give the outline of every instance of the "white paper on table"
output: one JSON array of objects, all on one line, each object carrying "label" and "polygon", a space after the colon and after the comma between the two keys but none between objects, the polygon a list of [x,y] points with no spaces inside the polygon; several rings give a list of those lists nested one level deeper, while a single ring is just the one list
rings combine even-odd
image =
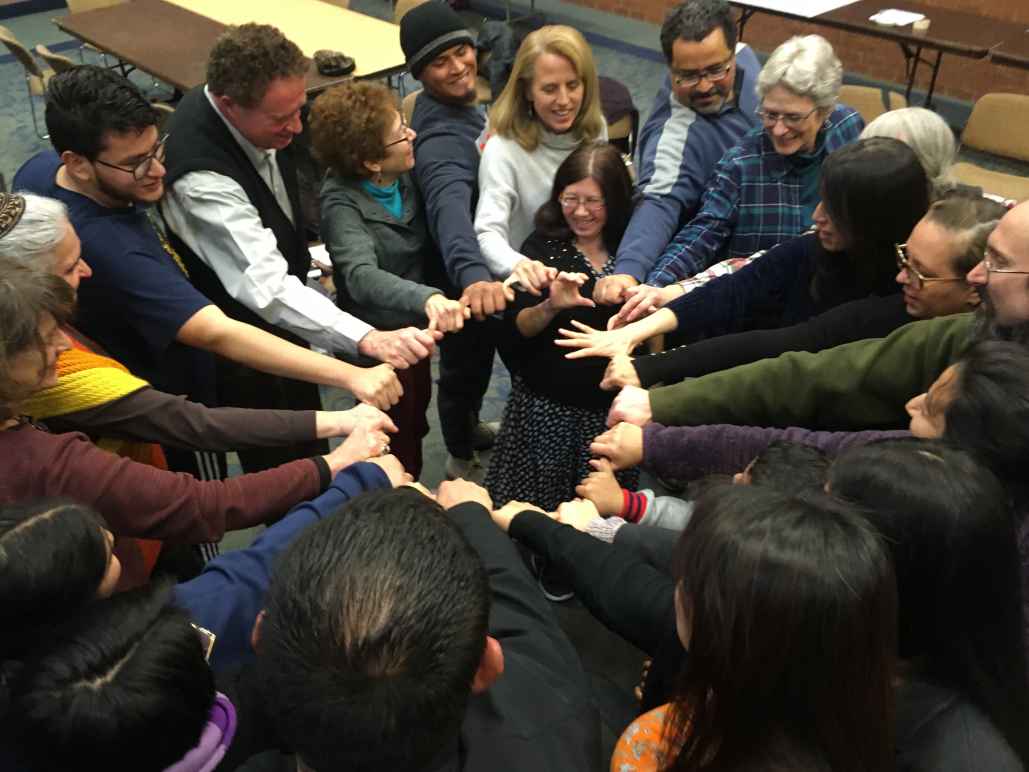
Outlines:
[{"label": "white paper on table", "polygon": [[925,18],[923,14],[895,9],[885,9],[871,16],[869,20],[881,25],[888,26],[903,26],[908,25]]},{"label": "white paper on table", "polygon": [[857,2],[857,0],[741,0],[736,4],[750,9],[774,11],[807,18],[811,18]]}]

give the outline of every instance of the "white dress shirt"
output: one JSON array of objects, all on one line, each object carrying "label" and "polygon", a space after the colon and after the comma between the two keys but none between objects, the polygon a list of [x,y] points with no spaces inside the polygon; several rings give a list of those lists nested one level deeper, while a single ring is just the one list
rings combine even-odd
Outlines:
[{"label": "white dress shirt", "polygon": [[[162,200],[162,212],[169,226],[198,257],[214,271],[230,296],[247,307],[268,323],[281,327],[326,350],[356,354],[359,341],[375,328],[340,309],[327,297],[288,273],[288,265],[278,248],[274,233],[263,225],[257,210],[239,184],[225,175],[206,170],[186,173],[172,185]],[[205,94],[211,105],[275,196],[284,213],[294,222],[294,215],[276,159],[276,151],[257,148],[244,137],[224,118],[205,86]]]}]

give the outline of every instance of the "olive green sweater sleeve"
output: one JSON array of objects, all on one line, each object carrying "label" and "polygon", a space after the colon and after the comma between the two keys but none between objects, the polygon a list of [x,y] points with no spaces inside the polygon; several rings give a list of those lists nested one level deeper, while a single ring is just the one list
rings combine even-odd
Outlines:
[{"label": "olive green sweater sleeve", "polygon": [[814,353],[793,352],[649,391],[653,420],[664,425],[694,425],[714,423],[784,427],[789,426],[831,429],[901,428],[908,422],[904,406],[911,397],[925,391],[935,378],[970,344],[974,327],[973,314],[962,314],[906,324],[885,338],[862,340]]}]

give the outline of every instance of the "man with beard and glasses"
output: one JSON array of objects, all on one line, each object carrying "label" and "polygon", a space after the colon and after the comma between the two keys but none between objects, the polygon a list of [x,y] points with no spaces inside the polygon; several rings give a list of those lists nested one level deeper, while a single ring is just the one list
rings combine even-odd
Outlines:
[{"label": "man with beard and glasses", "polygon": [[967,281],[978,287],[983,303],[978,311],[907,324],[885,338],[859,341],[816,353],[793,352],[649,391],[629,385],[621,390],[612,407],[607,423],[691,425],[722,423],[761,426],[798,426],[839,429],[897,428],[908,425],[907,401],[926,390],[947,366],[953,363],[973,340],[991,338],[1029,344],[1029,201],[1008,210],[989,237],[983,258],[967,275]]},{"label": "man with beard and glasses", "polygon": [[[383,409],[399,398],[400,386],[388,365],[365,370],[317,353],[229,317],[193,286],[183,262],[166,240],[157,215],[151,207],[164,194],[165,140],[157,129],[158,114],[137,87],[124,77],[101,67],[81,66],[55,76],[48,87],[46,120],[54,150],[41,152],[26,162],[14,177],[14,187],[56,199],[66,205],[76,245],[81,238],[82,264],[92,267],[93,278],[79,290],[78,327],[113,356],[160,391],[182,395],[211,407],[230,403],[220,399],[215,372],[216,355],[272,374],[343,388]],[[201,453],[167,447],[169,467],[207,480],[225,476],[223,453]],[[301,457],[319,451],[322,441],[291,444],[283,451],[287,457]],[[319,409],[316,405],[288,405],[292,407]]]},{"label": "man with beard and glasses", "polygon": [[709,176],[725,151],[737,144],[745,133],[759,124],[755,112],[759,105],[755,87],[760,65],[753,51],[744,44],[737,44],[735,23],[727,0],[687,0],[670,12],[661,29],[660,41],[670,69],[649,117],[640,134],[638,180],[643,198],[618,249],[614,274],[598,281],[593,299],[604,304],[620,304],[626,297],[626,291],[644,280],[677,231],[695,215]]}]

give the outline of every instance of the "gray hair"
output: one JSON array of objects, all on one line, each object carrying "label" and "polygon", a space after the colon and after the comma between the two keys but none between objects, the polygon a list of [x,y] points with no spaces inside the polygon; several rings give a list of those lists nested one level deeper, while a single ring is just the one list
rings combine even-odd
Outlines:
[{"label": "gray hair", "polygon": [[982,259],[988,238],[1008,209],[1003,205],[981,196],[954,193],[934,203],[927,212],[925,219],[946,229],[952,234],[957,252],[954,259],[954,268],[957,273],[964,275],[971,271]]},{"label": "gray hair", "polygon": [[829,109],[836,103],[842,82],[843,66],[828,41],[817,35],[794,36],[776,48],[767,60],[758,77],[757,84],[758,95],[763,99],[771,89],[781,85],[798,96],[810,98],[818,108]]},{"label": "gray hair", "polygon": [[57,247],[66,236],[69,223],[67,208],[62,202],[54,199],[23,192],[18,192],[25,200],[25,211],[14,228],[0,239],[0,257],[28,264],[35,264],[46,270],[52,269]]},{"label": "gray hair", "polygon": [[949,172],[956,158],[957,146],[953,132],[945,120],[933,111],[920,107],[909,107],[886,112],[868,124],[859,136],[863,139],[870,137],[887,137],[897,139],[905,143],[914,151],[922,165],[932,185],[935,199],[954,185]]}]

